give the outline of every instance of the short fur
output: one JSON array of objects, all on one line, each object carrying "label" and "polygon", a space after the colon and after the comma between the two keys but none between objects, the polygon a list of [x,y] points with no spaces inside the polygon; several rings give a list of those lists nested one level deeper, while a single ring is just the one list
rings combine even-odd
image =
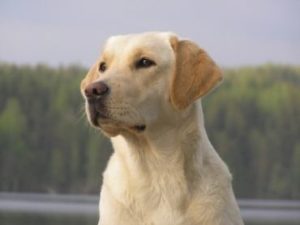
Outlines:
[{"label": "short fur", "polygon": [[[100,217],[98,225],[239,225],[243,224],[238,206],[232,190],[231,175],[227,167],[215,151],[208,138],[205,130],[201,102],[199,98],[203,96],[213,88],[222,78],[220,70],[209,56],[193,42],[184,40],[179,40],[177,36],[171,33],[161,33],[156,32],[131,35],[117,36],[109,39],[104,48],[103,53],[82,82],[81,90],[86,99],[85,91],[92,83],[101,81],[106,83],[110,89],[110,93],[105,97],[105,118],[98,118],[98,128],[111,139],[114,148],[114,152],[108,163],[104,176],[100,199]],[[142,56],[154,60],[155,64],[148,68],[135,68],[135,64]],[[104,62],[108,65],[106,71],[99,73],[98,68],[100,62]],[[87,102],[87,114],[90,121],[93,114],[89,107]],[[137,129],[141,125],[145,126],[145,130]]]}]

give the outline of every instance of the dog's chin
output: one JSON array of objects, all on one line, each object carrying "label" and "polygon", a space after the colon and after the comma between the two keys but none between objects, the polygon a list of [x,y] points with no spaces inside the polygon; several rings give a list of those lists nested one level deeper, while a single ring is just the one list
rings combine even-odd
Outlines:
[{"label": "dog's chin", "polygon": [[100,123],[100,124],[99,128],[105,136],[110,137],[114,137],[120,134],[121,134],[121,128],[113,124],[105,123]]},{"label": "dog's chin", "polygon": [[110,137],[114,137],[123,133],[129,132],[132,133],[141,133],[146,130],[146,126],[144,123],[140,123],[136,122],[137,123],[132,123],[126,122],[121,119],[114,119],[109,117],[109,116],[99,112],[93,112],[89,111],[88,114],[88,119],[91,125],[98,129],[100,129],[105,136]]}]

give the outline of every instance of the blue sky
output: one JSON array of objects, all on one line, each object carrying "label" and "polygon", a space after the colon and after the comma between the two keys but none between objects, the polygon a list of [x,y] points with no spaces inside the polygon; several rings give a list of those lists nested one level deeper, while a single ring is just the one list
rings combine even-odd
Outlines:
[{"label": "blue sky", "polygon": [[266,63],[300,64],[300,0],[212,0],[208,1],[196,0],[155,0],[147,1],[129,0],[125,1],[107,0],[87,0],[83,1],[71,0],[0,0],[0,61],[11,62],[21,64],[47,63],[55,66],[63,64],[79,63],[85,66],[91,65],[99,54],[102,45],[106,38],[112,35],[148,31],[172,31],[177,33],[181,36],[195,41],[202,47],[208,51],[218,64],[231,67],[246,65],[254,65]]}]

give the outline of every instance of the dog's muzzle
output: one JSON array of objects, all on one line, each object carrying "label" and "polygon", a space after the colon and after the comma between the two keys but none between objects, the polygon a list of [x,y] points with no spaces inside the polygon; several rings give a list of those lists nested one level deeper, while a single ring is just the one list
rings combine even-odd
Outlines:
[{"label": "dog's muzzle", "polygon": [[101,81],[97,81],[88,85],[85,89],[84,92],[88,106],[88,110],[92,124],[96,126],[100,126],[99,125],[98,119],[103,119],[107,118],[107,111],[105,105],[105,101],[110,91],[109,87],[105,83]]}]

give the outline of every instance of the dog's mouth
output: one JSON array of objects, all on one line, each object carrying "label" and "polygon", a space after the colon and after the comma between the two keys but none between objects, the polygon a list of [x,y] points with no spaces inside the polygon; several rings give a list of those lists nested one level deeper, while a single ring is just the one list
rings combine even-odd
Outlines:
[{"label": "dog's mouth", "polygon": [[119,120],[117,120],[111,117],[108,111],[108,109],[103,101],[98,101],[94,99],[87,99],[87,111],[89,115],[89,120],[92,125],[98,128],[103,129],[108,126],[111,128],[111,127],[115,127],[116,129],[121,128],[125,128],[136,131],[137,132],[142,132],[146,129],[146,125],[145,124],[141,124],[129,125]]},{"label": "dog's mouth", "polygon": [[92,124],[93,125],[97,127],[100,127],[100,120],[104,120],[109,118],[108,117],[105,112],[106,111],[101,111],[97,110],[97,108],[93,105],[89,104],[88,106],[88,110],[90,121]]},{"label": "dog's mouth", "polygon": [[92,125],[93,125],[96,127],[100,127],[100,120],[104,120],[109,118],[108,117],[107,109],[106,109],[104,101],[99,99],[93,98],[88,98],[86,99],[87,103],[87,112],[89,115],[89,119]]}]

